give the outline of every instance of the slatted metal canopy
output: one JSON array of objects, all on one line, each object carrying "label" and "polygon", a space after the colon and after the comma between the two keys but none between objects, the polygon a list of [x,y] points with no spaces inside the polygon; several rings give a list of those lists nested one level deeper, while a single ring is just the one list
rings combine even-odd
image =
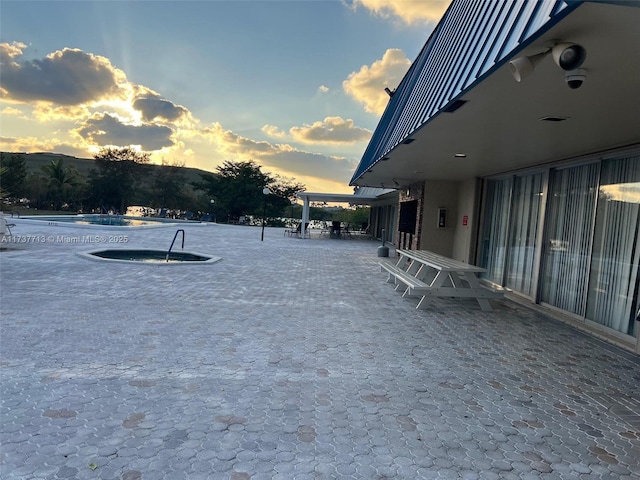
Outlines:
[{"label": "slatted metal canopy", "polygon": [[[636,0],[621,2],[581,1],[534,1],[506,0],[498,2],[479,0],[454,0],[393,95],[351,180],[351,185],[384,187],[429,179],[458,180],[471,177],[492,175],[549,161],[564,159],[606,149],[634,144],[640,141],[640,96],[638,92],[640,37],[640,2]],[[563,72],[548,55],[530,76],[518,84],[511,75],[508,62],[516,57],[535,54],[546,50],[559,41],[577,43],[585,47],[587,76],[583,86],[576,90],[568,89]]]}]

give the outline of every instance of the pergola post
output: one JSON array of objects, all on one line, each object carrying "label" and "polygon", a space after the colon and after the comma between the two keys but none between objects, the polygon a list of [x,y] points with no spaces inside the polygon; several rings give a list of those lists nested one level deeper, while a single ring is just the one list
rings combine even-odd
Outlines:
[{"label": "pergola post", "polygon": [[305,225],[310,222],[309,221],[310,204],[309,197],[304,195],[303,200],[302,218],[301,223],[301,237],[305,239]]}]

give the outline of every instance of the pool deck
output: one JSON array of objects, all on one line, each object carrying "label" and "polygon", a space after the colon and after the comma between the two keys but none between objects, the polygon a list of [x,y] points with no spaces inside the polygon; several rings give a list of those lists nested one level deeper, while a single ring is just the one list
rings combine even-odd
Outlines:
[{"label": "pool deck", "polygon": [[185,226],[185,250],[223,258],[218,263],[198,265],[141,265],[88,260],[75,253],[100,248],[168,248],[177,227],[119,229],[40,225],[15,219],[17,243],[1,243],[0,262],[0,479],[5,480],[54,479],[151,480],[172,479],[639,479],[640,470],[640,358],[509,300],[492,301],[494,311],[483,312],[474,300],[437,299],[427,310],[415,310],[415,301],[403,298],[387,283],[377,264],[377,242],[364,240],[301,239],[283,236],[283,229],[267,228],[261,243],[260,228],[209,224]]}]

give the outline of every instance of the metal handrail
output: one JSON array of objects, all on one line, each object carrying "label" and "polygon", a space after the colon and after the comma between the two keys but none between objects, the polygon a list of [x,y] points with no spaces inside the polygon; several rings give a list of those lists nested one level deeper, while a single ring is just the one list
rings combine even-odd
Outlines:
[{"label": "metal handrail", "polygon": [[169,260],[169,257],[175,242],[179,233],[182,232],[182,244],[181,248],[184,249],[185,236],[185,232],[184,229],[178,229],[175,234],[173,240],[169,249],[167,252],[166,258],[166,262],[170,261]]}]

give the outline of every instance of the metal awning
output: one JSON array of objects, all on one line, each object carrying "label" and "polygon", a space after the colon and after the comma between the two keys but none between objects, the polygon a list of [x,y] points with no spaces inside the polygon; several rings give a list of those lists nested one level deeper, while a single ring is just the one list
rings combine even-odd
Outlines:
[{"label": "metal awning", "polygon": [[[499,175],[549,162],[580,157],[586,154],[634,145],[640,141],[640,98],[638,94],[640,34],[640,1],[526,2],[514,0],[495,2],[469,2],[456,0],[393,96],[351,181],[351,185],[377,187],[395,185],[400,187],[427,180],[461,181],[469,178]],[[560,41],[579,44],[587,50],[587,58],[582,67],[587,71],[582,88],[572,90],[567,86],[566,73],[548,56],[537,65],[534,72],[522,82],[516,82],[510,70],[508,61],[545,52]],[[513,11],[514,17],[501,17]]]},{"label": "metal awning", "polygon": [[361,195],[349,194],[327,193],[299,192],[297,196],[306,203],[311,202],[342,203],[348,203],[351,205],[370,205],[380,198],[375,195]]},{"label": "metal awning", "polygon": [[[373,205],[384,201],[388,198],[390,193],[394,193],[395,189],[368,189],[372,192],[375,191],[379,194],[348,194],[330,193],[300,192],[297,195],[303,202],[302,216],[301,223],[305,224],[309,223],[310,202],[342,203],[347,203],[351,205]],[[304,235],[300,237],[305,238]]]}]

